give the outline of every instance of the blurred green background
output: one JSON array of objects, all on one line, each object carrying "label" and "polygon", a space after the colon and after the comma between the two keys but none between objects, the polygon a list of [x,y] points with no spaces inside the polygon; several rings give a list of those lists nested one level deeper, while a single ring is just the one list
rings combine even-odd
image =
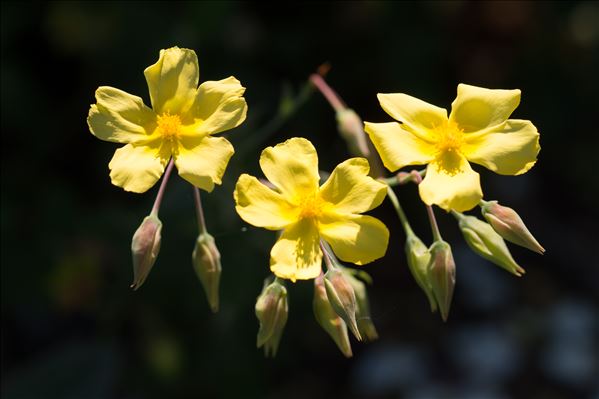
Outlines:
[{"label": "blurred green background", "polygon": [[[175,2],[1,2],[1,348],[2,398],[513,398],[596,398],[599,394],[599,344],[597,235],[598,161],[598,92],[599,2],[329,2],[325,3]],[[258,326],[252,306],[268,273],[268,255],[276,235],[244,224],[234,212],[232,190],[240,172],[257,174],[260,149],[293,136],[310,138],[320,153],[321,167],[329,170],[349,156],[330,107],[317,92],[272,134],[259,134],[278,112],[282,100],[296,94],[323,61],[333,66],[326,79],[365,121],[390,121],[376,101],[376,92],[404,92],[448,109],[460,82],[495,88],[521,88],[523,96],[514,118],[533,120],[541,133],[541,151],[537,165],[522,177],[504,177],[480,168],[485,196],[517,209],[547,251],[543,257],[511,245],[514,256],[528,273],[518,279],[469,252],[452,217],[437,211],[444,237],[452,244],[457,265],[457,286],[449,322],[429,312],[427,302],[408,272],[403,253],[403,233],[389,203],[373,212],[390,226],[392,237],[386,257],[365,268],[375,279],[370,293],[373,317],[381,338],[370,345],[353,342],[354,358],[346,360],[312,318],[310,281],[290,285],[290,316],[276,360],[266,359],[254,345]],[[110,184],[107,165],[117,145],[97,140],[87,131],[86,116],[97,86],[109,84],[150,101],[142,71],[157,60],[160,49],[177,45],[198,52],[202,81],[236,76],[247,89],[248,117],[244,124],[226,135],[237,149],[220,188],[203,197],[209,228],[221,250],[223,265],[221,312],[212,316],[190,262],[197,231],[190,187],[178,176],[170,181],[162,208],[163,240],[160,257],[142,289],[131,292],[130,237],[149,211],[158,185],[142,196],[128,193]],[[397,191],[419,236],[430,242],[425,212],[412,185]]]}]

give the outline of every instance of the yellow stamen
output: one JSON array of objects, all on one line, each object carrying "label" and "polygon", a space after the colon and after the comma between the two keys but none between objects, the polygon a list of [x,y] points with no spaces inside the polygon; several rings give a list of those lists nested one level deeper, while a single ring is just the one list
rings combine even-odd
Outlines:
[{"label": "yellow stamen", "polygon": [[300,203],[300,213],[299,215],[300,219],[313,219],[317,218],[322,214],[322,210],[324,203],[322,199],[316,194],[304,197]]},{"label": "yellow stamen", "polygon": [[435,145],[440,156],[448,152],[459,153],[464,142],[464,135],[463,130],[459,128],[455,122],[448,121],[433,128],[437,138]]},{"label": "yellow stamen", "polygon": [[157,120],[158,128],[162,136],[165,140],[172,141],[176,140],[179,136],[181,124],[180,117],[177,115],[171,115],[168,112],[158,116]]}]

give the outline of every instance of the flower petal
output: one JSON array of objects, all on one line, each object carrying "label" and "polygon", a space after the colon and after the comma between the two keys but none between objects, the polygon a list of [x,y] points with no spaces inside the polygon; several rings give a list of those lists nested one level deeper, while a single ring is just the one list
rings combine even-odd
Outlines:
[{"label": "flower petal", "polygon": [[209,192],[213,190],[215,184],[221,184],[221,179],[226,169],[229,160],[234,153],[234,149],[230,142],[222,137],[216,137],[207,136],[194,138],[186,137],[182,137],[178,148],[174,153],[174,159],[180,176],[195,186]]},{"label": "flower petal", "polygon": [[414,97],[401,93],[388,93],[390,94],[378,93],[377,97],[382,107],[390,116],[406,125],[407,129],[417,134],[422,136],[423,140],[427,138],[427,131],[435,127],[443,124],[447,122],[447,110],[433,105]]},{"label": "flower petal", "polygon": [[412,165],[426,164],[434,159],[436,150],[433,145],[410,132],[403,129],[401,125],[395,122],[385,123],[375,123],[365,122],[365,130],[372,141],[386,168],[393,172],[405,166]]},{"label": "flower petal", "polygon": [[373,217],[365,215],[352,215],[340,218],[338,217],[332,217],[328,220],[322,220],[319,226],[319,230],[322,238],[328,242],[336,255],[342,260],[360,265],[366,264],[384,256],[387,248],[389,236],[389,232],[386,226],[379,220]]},{"label": "flower petal", "polygon": [[234,193],[234,197],[236,204],[236,211],[244,221],[257,227],[263,227],[272,230],[279,230],[284,228],[297,220],[297,209],[287,202],[281,194],[269,188],[263,184],[256,178],[247,174],[242,174],[238,179]]},{"label": "flower petal", "polygon": [[482,193],[479,174],[473,171],[465,157],[454,152],[448,152],[433,162],[428,166],[425,178],[419,186],[420,195],[423,201],[429,205],[435,204],[448,211],[452,209],[461,212],[469,210],[476,206],[482,198]]},{"label": "flower petal", "polygon": [[165,50],[161,50],[159,60],[154,64],[145,69],[144,73],[148,86],[153,109],[158,114],[168,113],[173,114],[182,114],[189,108],[194,100],[199,80],[199,67],[196,53],[192,50],[173,47]]},{"label": "flower petal", "polygon": [[247,111],[247,105],[243,96],[245,89],[236,78],[230,77],[219,81],[208,81],[201,84],[197,91],[193,105],[190,110],[190,115],[195,119],[199,119],[202,121],[198,129],[205,134],[214,134],[234,128],[238,126],[245,120]]},{"label": "flower petal", "polygon": [[457,91],[457,96],[452,105],[452,110],[450,116],[450,121],[457,123],[458,127],[467,133],[481,130],[498,125],[506,121],[519,104],[521,92],[517,89],[513,90],[504,90],[488,89],[459,83]]},{"label": "flower petal", "polygon": [[294,282],[298,280],[312,279],[318,277],[321,272],[322,254],[320,247],[318,231],[315,225],[312,221],[304,219],[290,226],[284,230],[282,235],[272,248],[271,253],[270,267],[272,272],[277,276],[281,278],[290,279]]},{"label": "flower petal", "polygon": [[156,145],[151,146],[127,144],[123,147],[116,150],[114,155],[109,164],[111,181],[115,185],[121,187],[127,191],[142,193],[146,191],[154,185],[162,175],[165,167],[170,157],[170,152],[164,150],[164,147],[160,147]]},{"label": "flower petal", "polygon": [[467,140],[467,144],[462,148],[468,160],[484,166],[497,173],[505,175],[518,175],[527,172],[535,164],[540,150],[539,141],[539,134],[536,128],[529,120],[509,120],[499,129],[490,131]]},{"label": "flower petal", "polygon": [[334,205],[334,212],[342,214],[360,213],[365,212],[374,208],[381,204],[387,194],[386,185],[375,180],[368,175],[370,167],[368,161],[364,158],[353,158],[343,162],[336,167],[329,178],[323,185],[320,190],[320,195],[322,199]]},{"label": "flower petal", "polygon": [[261,168],[268,180],[281,190],[284,196],[292,203],[297,204],[301,197],[316,192],[319,184],[318,163],[318,159],[316,151],[311,142],[304,138],[299,138],[295,137],[287,140],[273,147],[268,147],[261,152],[260,163]]},{"label": "flower petal", "polygon": [[87,120],[91,133],[100,139],[113,142],[126,143],[132,143],[146,140],[152,133],[156,126],[156,117],[154,112],[144,104],[141,98],[112,87],[103,86],[97,89],[95,95],[98,104],[91,105]]}]

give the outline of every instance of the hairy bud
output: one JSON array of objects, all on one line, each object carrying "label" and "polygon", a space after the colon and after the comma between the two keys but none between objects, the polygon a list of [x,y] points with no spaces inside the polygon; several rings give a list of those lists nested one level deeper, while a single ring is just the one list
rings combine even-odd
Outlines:
[{"label": "hairy bud", "polygon": [[349,108],[345,108],[336,112],[336,117],[338,125],[338,130],[347,143],[351,153],[358,156],[369,157],[370,151],[364,128],[363,122],[356,112]]},{"label": "hairy bud", "polygon": [[429,250],[431,256],[428,267],[428,274],[431,284],[432,291],[440,311],[443,321],[447,320],[452,300],[455,283],[455,264],[450,245],[446,242],[442,240],[438,240],[433,243]]},{"label": "hairy bud", "polygon": [[357,339],[361,342],[362,338],[358,328],[356,319],[357,303],[354,290],[351,285],[347,280],[339,267],[331,269],[325,274],[324,284],[328,298],[336,313],[343,319]]},{"label": "hairy bud", "polygon": [[370,308],[366,285],[363,281],[359,279],[348,269],[342,269],[348,282],[349,282],[354,291],[357,305],[356,318],[358,330],[363,338],[368,341],[373,341],[379,338],[370,314]]},{"label": "hairy bud", "polygon": [[219,308],[219,288],[221,272],[220,252],[216,246],[214,238],[209,233],[203,233],[198,236],[192,255],[192,263],[195,271],[205,291],[212,312],[216,313]]},{"label": "hairy bud", "polygon": [[276,278],[272,283],[268,284],[266,281],[263,289],[257,300],[255,307],[255,313],[260,323],[259,331],[257,337],[257,348],[264,346],[265,355],[273,357],[276,355],[279,344],[288,316],[288,304],[286,287]]},{"label": "hairy bud", "polygon": [[497,201],[483,201],[481,207],[482,214],[496,232],[506,240],[515,244],[529,249],[540,254],[544,254],[545,250],[532,235],[518,214],[511,208],[499,205]]},{"label": "hairy bud", "polygon": [[427,268],[431,257],[429,250],[421,240],[414,233],[410,231],[407,236],[405,247],[408,265],[411,273],[419,286],[425,293],[428,299],[432,311],[435,312],[437,309],[437,305],[434,297],[430,280],[428,276],[428,272]]},{"label": "hairy bud", "polygon": [[333,308],[328,298],[322,275],[314,280],[314,290],[313,309],[315,317],[320,326],[325,330],[334,341],[344,356],[348,358],[352,357],[352,351],[349,339],[347,326],[345,322],[341,319]]},{"label": "hairy bud", "polygon": [[462,232],[465,239],[471,249],[482,257],[494,263],[519,277],[526,272],[514,260],[502,237],[494,231],[490,225],[473,216],[462,215],[456,212],[459,223],[459,227]]},{"label": "hairy bud", "polygon": [[159,252],[161,243],[161,234],[162,224],[156,215],[148,215],[143,221],[139,227],[133,235],[131,247],[134,273],[134,280],[131,286],[135,291],[143,284],[150,272],[155,262]]}]

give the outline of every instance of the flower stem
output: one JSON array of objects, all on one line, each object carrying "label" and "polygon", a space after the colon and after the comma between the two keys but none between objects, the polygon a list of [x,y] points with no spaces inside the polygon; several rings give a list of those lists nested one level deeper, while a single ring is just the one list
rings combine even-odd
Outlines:
[{"label": "flower stem", "polygon": [[381,178],[380,180],[389,186],[394,187],[394,186],[403,185],[407,184],[411,182],[416,182],[415,173],[420,175],[421,180],[426,174],[426,169],[418,171],[413,171],[409,173],[407,172],[400,172],[391,177],[385,178]]},{"label": "flower stem", "polygon": [[[442,240],[442,239],[434,213],[432,206],[425,204],[433,236],[434,241],[438,241]],[[420,172],[414,170],[409,173],[412,175],[413,180],[418,186],[422,181],[422,176]]]},{"label": "flower stem", "polygon": [[408,235],[413,234],[413,230],[412,230],[408,220],[400,204],[397,196],[390,185],[387,188],[387,193],[390,200],[395,209],[405,233]]},{"label": "flower stem", "polygon": [[171,158],[164,174],[162,180],[161,184],[151,211],[151,215],[158,216],[158,214],[164,194],[166,187],[168,181],[171,173],[174,166],[174,160]]},{"label": "flower stem", "polygon": [[201,197],[200,192],[198,188],[194,186],[193,189],[197,216],[200,235],[205,234],[207,231],[201,199]]},{"label": "flower stem", "polygon": [[333,261],[331,255],[327,246],[323,241],[324,240],[320,240],[320,246],[323,253],[325,262],[327,269],[328,270],[332,270],[336,268],[336,266]]},{"label": "flower stem", "polygon": [[334,109],[337,112],[344,110],[347,107],[338,95],[326,82],[321,75],[317,74],[313,74],[309,77],[311,82],[323,95]]}]

